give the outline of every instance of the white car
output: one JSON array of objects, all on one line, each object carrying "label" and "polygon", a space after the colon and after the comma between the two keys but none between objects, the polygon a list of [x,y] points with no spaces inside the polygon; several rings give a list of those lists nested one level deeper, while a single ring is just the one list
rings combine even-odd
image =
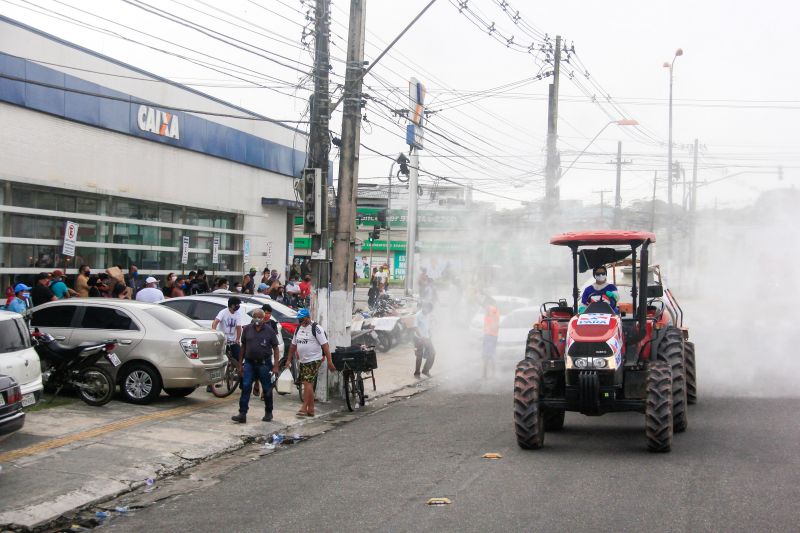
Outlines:
[{"label": "white car", "polygon": [[[159,303],[182,313],[204,328],[210,328],[214,320],[220,311],[227,308],[227,298],[239,295],[233,293],[229,294],[219,293],[215,294],[201,294],[167,299]],[[243,318],[242,327],[252,322],[252,313],[257,309],[261,309],[262,304],[248,301],[247,296],[239,298],[243,301],[240,308]],[[281,357],[284,353],[284,342],[281,324],[273,316],[271,320],[276,323]]]},{"label": "white car", "polygon": [[540,317],[540,307],[524,307],[515,310],[505,316],[501,317],[499,328],[497,351],[498,355],[504,355],[513,356],[520,360],[524,355],[528,334]]},{"label": "white car", "polygon": [[8,375],[14,378],[20,387],[23,396],[22,405],[26,407],[35,404],[41,396],[43,388],[40,360],[31,344],[29,329],[23,317],[18,313],[6,311],[0,311],[0,374]]},{"label": "white car", "polygon": [[[529,298],[514,296],[492,296],[501,318],[509,314],[518,309],[530,307],[533,303]],[[474,314],[469,326],[470,331],[473,337],[478,337],[482,336],[485,313],[485,307],[483,303],[479,303],[480,310]]]}]

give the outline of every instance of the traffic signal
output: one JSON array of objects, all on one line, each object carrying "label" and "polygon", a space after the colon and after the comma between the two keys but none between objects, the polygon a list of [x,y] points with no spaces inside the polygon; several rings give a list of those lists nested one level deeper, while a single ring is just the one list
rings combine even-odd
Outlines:
[{"label": "traffic signal", "polygon": [[678,162],[673,162],[672,167],[672,177],[675,183],[680,182],[681,177],[680,168],[680,163]]},{"label": "traffic signal", "polygon": [[378,240],[380,237],[380,231],[377,226],[372,230],[374,231],[369,232],[369,241],[372,242]]},{"label": "traffic signal", "polygon": [[382,209],[378,211],[377,215],[377,219],[381,228],[387,228],[387,210]]},{"label": "traffic signal", "polygon": [[304,233],[311,235],[318,235],[322,233],[323,212],[322,197],[322,182],[321,169],[317,168],[307,168],[303,170],[302,188],[303,192],[303,221]]}]

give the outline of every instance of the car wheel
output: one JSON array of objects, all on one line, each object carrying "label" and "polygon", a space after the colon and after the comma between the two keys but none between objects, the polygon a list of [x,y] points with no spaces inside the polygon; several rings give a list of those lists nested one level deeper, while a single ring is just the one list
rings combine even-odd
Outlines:
[{"label": "car wheel", "polygon": [[136,404],[147,404],[152,402],[159,396],[162,386],[162,382],[159,374],[152,366],[141,363],[135,363],[126,367],[119,381],[122,394],[126,401]]},{"label": "car wheel", "polygon": [[164,390],[169,396],[174,397],[185,397],[193,393],[197,389],[194,387],[185,387],[183,388],[164,388]]}]

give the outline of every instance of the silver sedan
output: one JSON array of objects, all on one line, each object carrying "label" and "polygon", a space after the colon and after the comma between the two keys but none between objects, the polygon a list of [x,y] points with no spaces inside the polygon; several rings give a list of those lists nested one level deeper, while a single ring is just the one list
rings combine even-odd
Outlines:
[{"label": "silver sedan", "polygon": [[109,363],[104,362],[120,387],[123,397],[130,402],[140,404],[150,403],[158,397],[162,389],[171,396],[187,396],[197,388],[219,380],[226,364],[224,335],[202,327],[182,314],[164,306],[134,301],[105,298],[71,299],[44,303],[32,309],[30,325],[52,335],[58,342],[67,345],[116,339],[115,352],[123,363],[114,370]]}]

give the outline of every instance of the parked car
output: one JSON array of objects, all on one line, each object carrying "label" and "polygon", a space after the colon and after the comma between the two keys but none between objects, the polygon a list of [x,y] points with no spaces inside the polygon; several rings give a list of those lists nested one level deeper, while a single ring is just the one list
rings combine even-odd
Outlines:
[{"label": "parked car", "polygon": [[[204,328],[210,328],[218,313],[227,307],[227,299],[235,294],[216,293],[214,294],[202,294],[173,298],[160,302],[160,304],[180,312]],[[248,297],[240,298],[242,302],[240,310],[243,314],[243,327],[252,321],[252,313],[257,309],[261,309],[262,304]],[[283,330],[282,325],[276,318],[274,312],[271,321],[277,322],[278,338],[280,345],[281,358],[283,357],[286,335]],[[288,336],[289,342],[292,336]]]},{"label": "parked car", "polygon": [[295,331],[299,323],[296,310],[282,303],[276,301],[262,294],[249,295],[230,292],[225,293],[209,293],[196,296],[218,299],[226,303],[228,298],[235,296],[239,297],[243,303],[252,304],[257,304],[261,306],[268,303],[273,309],[272,318],[280,323],[285,333],[291,338]]},{"label": "parked car", "polygon": [[63,300],[45,303],[32,309],[30,324],[65,344],[74,345],[84,342],[99,342],[113,339],[117,345],[115,351],[122,363],[116,370],[106,361],[97,362],[113,375],[124,399],[132,403],[145,404],[154,401],[163,389],[168,395],[178,397],[190,395],[198,386],[204,386],[220,380],[226,364],[224,334],[205,329],[180,313],[160,305],[134,301],[101,298]]},{"label": "parked car", "polygon": [[43,385],[40,360],[31,343],[29,330],[22,315],[12,312],[0,311],[0,372],[14,378],[21,389],[23,407],[27,407],[36,403],[41,397]]},{"label": "parked car", "polygon": [[4,438],[9,435],[17,431],[23,427],[25,419],[22,402],[23,396],[21,389],[16,380],[11,376],[0,374],[0,438]]}]

